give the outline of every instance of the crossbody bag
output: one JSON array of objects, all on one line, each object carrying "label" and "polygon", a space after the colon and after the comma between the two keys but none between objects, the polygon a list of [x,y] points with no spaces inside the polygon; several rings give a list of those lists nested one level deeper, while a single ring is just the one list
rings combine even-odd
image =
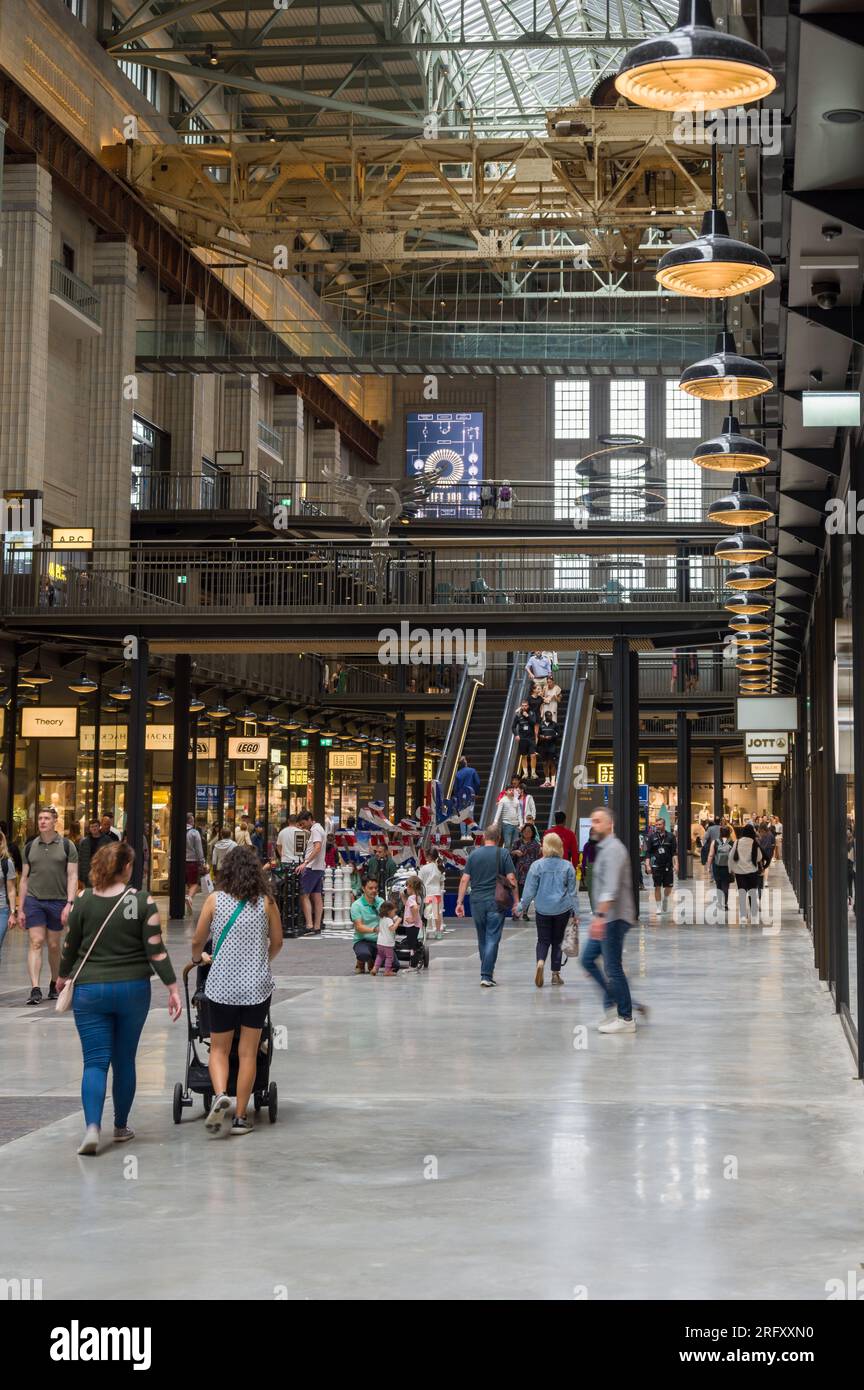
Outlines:
[{"label": "crossbody bag", "polygon": [[77,980],[96,944],[119,906],[128,899],[130,889],[119,895],[118,900],[110,910],[102,923],[76,972],[69,980],[59,996],[55,1005],[56,1012],[61,1013],[68,1011],[72,1004],[74,987]]},{"label": "crossbody bag", "polygon": [[234,909],[221,933],[211,954],[211,962],[215,961],[217,954],[230,930],[247,904],[247,900],[241,900]]}]

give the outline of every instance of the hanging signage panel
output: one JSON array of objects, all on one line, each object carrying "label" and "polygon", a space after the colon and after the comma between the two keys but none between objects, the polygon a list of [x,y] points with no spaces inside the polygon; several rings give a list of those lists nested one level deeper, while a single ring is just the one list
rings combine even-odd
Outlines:
[{"label": "hanging signage panel", "polygon": [[31,707],[22,709],[21,735],[25,738],[74,738],[77,734],[77,707]]},{"label": "hanging signage panel", "polygon": [[799,724],[798,699],[794,696],[747,696],[737,698],[737,731],[797,731]]},{"label": "hanging signage panel", "polygon": [[247,759],[265,761],[269,760],[269,739],[264,737],[231,736],[228,741],[228,759]]},{"label": "hanging signage panel", "polygon": [[[110,725],[102,727],[100,731],[100,751],[125,751],[127,747],[127,725]],[[95,748],[95,726],[91,724],[81,726],[79,747],[81,752],[92,752]]]},{"label": "hanging signage panel", "polygon": [[[200,759],[215,759],[216,755],[216,739],[214,735],[210,737],[201,737],[196,740],[196,756]],[[191,757],[191,739],[190,741],[190,759]]]},{"label": "hanging signage panel", "polygon": [[174,741],[174,730],[172,724],[152,724],[146,726],[145,741],[145,747],[147,751],[173,751]]},{"label": "hanging signage panel", "polygon": [[343,750],[331,752],[329,756],[329,767],[331,771],[358,770],[362,769],[362,750]]},{"label": "hanging signage panel", "polygon": [[745,734],[745,755],[752,758],[760,756],[777,757],[787,757],[789,750],[789,734],[785,732],[751,732]]},{"label": "hanging signage panel", "polygon": [[754,762],[752,765],[752,771],[754,776],[757,780],[769,776],[773,779],[779,776],[783,770],[784,764],[777,762]]},{"label": "hanging signage panel", "polygon": [[[597,782],[601,784],[614,784],[614,764],[611,762],[598,762],[597,767]],[[646,780],[645,773],[646,765],[643,761],[636,764],[636,771],[637,775],[636,779],[639,784],[644,784]]]},{"label": "hanging signage panel", "polygon": [[94,529],[86,527],[54,527],[52,531],[52,549],[59,550],[89,550],[93,548],[94,540]]}]

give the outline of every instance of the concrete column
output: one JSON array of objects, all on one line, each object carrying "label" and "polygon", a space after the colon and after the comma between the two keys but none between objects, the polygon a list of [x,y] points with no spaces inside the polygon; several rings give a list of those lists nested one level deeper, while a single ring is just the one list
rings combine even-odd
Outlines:
[{"label": "concrete column", "polygon": [[676,727],[677,741],[678,841],[677,848],[680,878],[688,877],[689,862],[688,857],[692,816],[691,789],[691,744],[690,725],[684,710],[678,710]]},{"label": "concrete column", "polygon": [[[161,417],[162,427],[171,434],[171,473],[181,475],[198,475],[201,471],[201,462],[204,451],[204,408],[206,385],[206,376],[194,373],[182,373],[172,378],[166,375],[159,378],[163,395]],[[202,309],[196,305],[171,305],[167,308],[164,324],[165,331],[188,333],[205,326],[205,317]]]},{"label": "concrete column", "polygon": [[183,920],[185,908],[185,840],[187,810],[195,811],[195,797],[189,798],[187,784],[189,760],[187,756],[190,738],[191,658],[187,653],[175,656],[174,710],[174,745],[172,757],[172,788],[170,814],[169,915],[171,920]]},{"label": "concrete column", "polygon": [[48,359],[52,197],[52,177],[37,164],[6,165],[0,219],[0,249],[3,253],[0,280],[0,483],[4,487],[43,488],[46,439],[45,403],[48,391]]},{"label": "concrete column", "polygon": [[334,470],[342,470],[342,453],[340,431],[335,427],[328,426],[315,429],[313,439],[313,450],[314,472],[312,476],[313,481],[319,479],[321,470],[325,465]]},{"label": "concrete column", "polygon": [[83,378],[90,381],[89,420],[89,445],[90,463],[85,482],[87,523],[93,526],[97,543],[127,544],[129,538],[132,423],[134,408],[135,339],[137,306],[137,256],[130,242],[119,240],[98,240],[94,250],[94,285],[100,290],[102,335],[89,345],[89,369]]},{"label": "concrete column", "polygon": [[306,437],[304,403],[303,398],[298,394],[281,393],[274,395],[273,408],[273,428],[281,429],[283,434],[283,478],[287,481],[303,482],[306,478]]},{"label": "concrete column", "polygon": [[143,865],[144,824],[146,817],[145,795],[146,787],[145,766],[146,756],[145,752],[148,680],[149,642],[139,637],[137,658],[132,662],[132,698],[130,703],[128,745],[128,776],[126,810],[126,838],[135,855],[135,861],[130,882],[134,888],[139,889],[144,886]]},{"label": "concrete column", "polygon": [[613,696],[613,737],[614,797],[613,810],[616,834],[629,851],[633,868],[633,881],[638,906],[638,886],[641,881],[638,826],[638,795],[636,779],[636,764],[638,752],[638,716],[639,690],[638,653],[629,651],[629,638],[617,634],[613,639],[612,674]]}]

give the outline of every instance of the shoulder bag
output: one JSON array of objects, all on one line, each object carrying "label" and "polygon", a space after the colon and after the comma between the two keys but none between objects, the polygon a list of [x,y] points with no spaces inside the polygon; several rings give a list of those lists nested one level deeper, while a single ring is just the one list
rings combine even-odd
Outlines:
[{"label": "shoulder bag", "polygon": [[108,923],[122,902],[126,901],[130,891],[136,891],[127,889],[119,896],[118,900],[107,914],[101,926],[97,932],[81,963],[73,976],[68,980],[66,985],[60,994],[55,1005],[55,1012],[62,1013],[67,1012],[72,1005],[74,986],[90,955]]},{"label": "shoulder bag", "polygon": [[211,954],[211,962],[215,960],[217,954],[229,931],[247,904],[247,900],[241,900],[234,909],[221,933]]},{"label": "shoulder bag", "polygon": [[498,909],[505,912],[511,910],[514,905],[513,889],[506,877],[501,871],[501,847],[497,851],[497,863],[495,893],[495,902]]}]

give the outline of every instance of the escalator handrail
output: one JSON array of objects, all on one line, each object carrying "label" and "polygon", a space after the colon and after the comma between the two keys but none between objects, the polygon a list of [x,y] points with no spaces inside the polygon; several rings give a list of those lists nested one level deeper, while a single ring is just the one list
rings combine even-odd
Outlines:
[{"label": "escalator handrail", "polygon": [[554,824],[555,812],[562,811],[569,817],[572,808],[574,787],[573,782],[573,769],[582,758],[577,757],[580,742],[584,745],[585,726],[590,716],[587,711],[594,706],[588,675],[577,678],[574,670],[574,681],[568,701],[560,749],[556,782],[550,808],[550,824]]},{"label": "escalator handrail", "polygon": [[512,725],[516,712],[525,696],[530,678],[525,669],[529,654],[517,651],[513,656],[513,667],[503,709],[501,722],[484,797],[480,824],[484,827],[491,823],[497,806],[498,794],[506,785],[511,769],[515,746],[512,731]]}]

